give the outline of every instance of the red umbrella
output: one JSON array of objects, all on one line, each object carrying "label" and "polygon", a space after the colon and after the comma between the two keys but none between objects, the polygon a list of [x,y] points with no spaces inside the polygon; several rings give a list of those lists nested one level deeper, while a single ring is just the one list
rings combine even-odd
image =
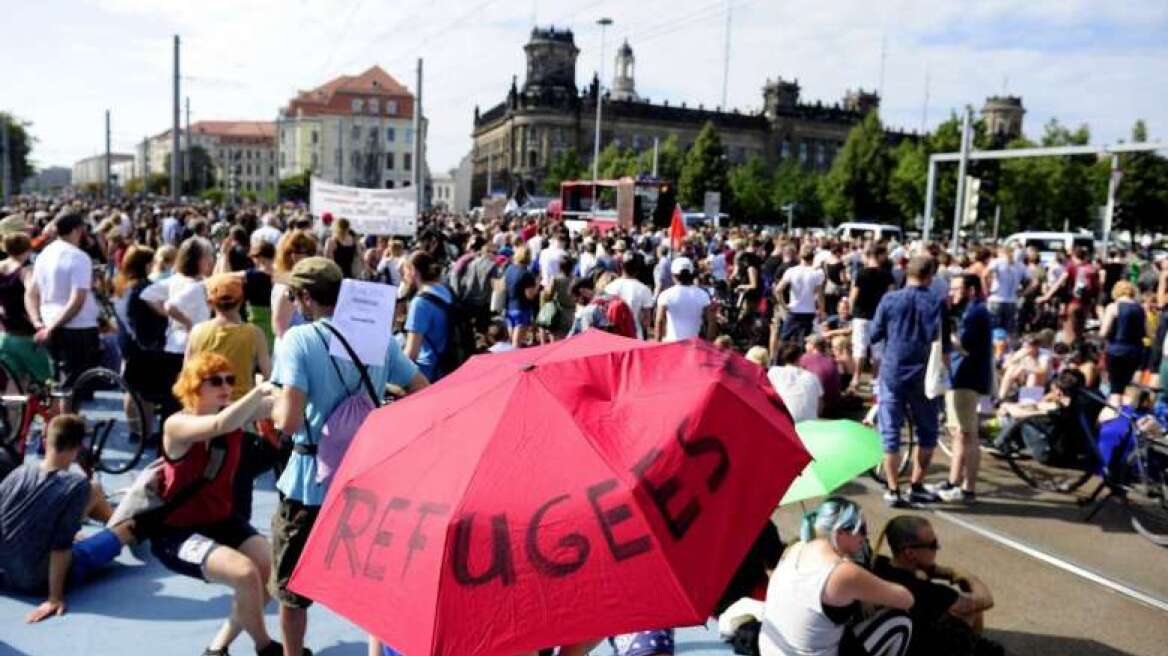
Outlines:
[{"label": "red umbrella", "polygon": [[675,205],[671,220],[669,231],[672,247],[674,251],[679,251],[687,233],[686,227],[684,221],[679,205]]},{"label": "red umbrella", "polygon": [[485,654],[511,656],[522,651],[644,629],[691,625],[704,622],[745,553],[795,477],[810,460],[761,368],[701,341],[654,345],[594,331],[550,346],[474,358],[434,387],[375,412],[363,425],[336,475],[291,583],[292,589],[332,608],[408,656]]}]

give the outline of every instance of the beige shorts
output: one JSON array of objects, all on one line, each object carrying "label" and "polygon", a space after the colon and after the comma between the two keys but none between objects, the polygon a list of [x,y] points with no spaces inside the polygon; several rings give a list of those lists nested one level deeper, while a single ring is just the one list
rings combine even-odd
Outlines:
[{"label": "beige shorts", "polygon": [[949,428],[958,430],[967,435],[972,435],[976,433],[978,428],[978,409],[980,394],[975,391],[967,389],[956,389],[945,392],[946,406],[946,424]]}]

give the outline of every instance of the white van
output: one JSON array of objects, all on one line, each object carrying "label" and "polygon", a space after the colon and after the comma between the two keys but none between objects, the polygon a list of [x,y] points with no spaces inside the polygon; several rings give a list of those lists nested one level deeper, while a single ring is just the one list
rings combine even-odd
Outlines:
[{"label": "white van", "polygon": [[835,228],[834,235],[838,238],[849,240],[856,238],[866,238],[871,237],[876,241],[895,241],[903,244],[903,236],[900,228],[892,225],[861,222],[845,222]]},{"label": "white van", "polygon": [[1019,249],[1025,249],[1033,246],[1038,251],[1042,264],[1048,264],[1054,260],[1057,253],[1067,254],[1079,247],[1084,247],[1090,255],[1095,252],[1095,241],[1092,235],[1083,233],[1044,231],[1014,233],[1007,237],[1003,243]]}]

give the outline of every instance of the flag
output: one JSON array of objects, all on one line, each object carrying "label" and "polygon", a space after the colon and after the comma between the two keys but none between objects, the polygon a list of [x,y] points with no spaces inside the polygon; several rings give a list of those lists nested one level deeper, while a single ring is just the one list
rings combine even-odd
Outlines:
[{"label": "flag", "polygon": [[680,251],[687,232],[681,211],[680,206],[675,204],[670,226],[669,231],[670,240],[674,251]]}]

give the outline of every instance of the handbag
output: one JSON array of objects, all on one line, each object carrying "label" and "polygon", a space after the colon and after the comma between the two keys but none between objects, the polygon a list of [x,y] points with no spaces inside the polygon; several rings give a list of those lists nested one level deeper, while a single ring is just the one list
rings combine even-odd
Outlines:
[{"label": "handbag", "polygon": [[548,300],[541,304],[536,320],[536,325],[542,328],[549,329],[554,326],[559,311],[559,307],[555,300]]},{"label": "handbag", "polygon": [[925,394],[927,398],[934,399],[943,395],[950,387],[944,353],[940,337],[932,342],[926,369],[925,386]]},{"label": "handbag", "polygon": [[502,278],[496,278],[492,280],[492,288],[490,302],[490,311],[493,313],[502,313],[506,308],[506,281]]}]

